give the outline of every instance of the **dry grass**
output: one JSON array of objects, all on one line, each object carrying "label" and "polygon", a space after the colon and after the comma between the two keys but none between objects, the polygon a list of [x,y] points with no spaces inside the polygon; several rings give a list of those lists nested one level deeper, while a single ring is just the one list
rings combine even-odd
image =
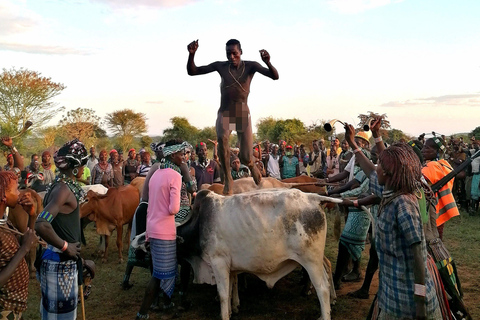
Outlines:
[{"label": "dry grass", "polygon": [[[110,253],[107,263],[103,264],[99,259],[95,259],[94,253],[98,239],[91,224],[86,231],[88,246],[83,249],[83,256],[88,259],[94,259],[97,265],[97,273],[93,283],[93,291],[86,303],[86,319],[134,319],[143,298],[145,287],[150,277],[148,270],[135,268],[130,281],[135,285],[129,291],[123,291],[120,287],[126,264],[119,264],[115,244],[115,236],[110,241]],[[296,270],[276,284],[272,290],[267,289],[263,282],[250,275],[246,277],[247,287],[240,291],[240,312],[232,316],[232,319],[254,320],[275,319],[298,320],[302,319],[310,320],[317,319],[320,314],[319,302],[314,294],[305,298],[300,295],[301,285],[299,284],[301,276],[300,270]],[[474,319],[480,319],[480,305],[478,297],[480,293],[480,279],[478,270],[480,266],[480,217],[469,217],[464,213],[461,218],[456,218],[447,223],[445,230],[445,242],[457,264],[464,289],[465,301],[471,312]],[[176,319],[202,320],[219,319],[220,307],[216,297],[216,290],[215,286],[191,284],[190,298],[194,306],[189,310],[176,314]],[[344,284],[338,295],[337,303],[332,309],[332,319],[345,319],[354,320],[365,319],[374,294],[378,287],[378,279],[375,278],[370,291],[370,300],[357,300],[349,298],[346,294],[360,287],[361,283]],[[39,320],[39,286],[37,280],[31,280],[28,308],[24,316],[26,320]],[[333,264],[336,259],[337,243],[333,237],[333,214],[329,214],[329,231],[326,252]],[[364,271],[368,258],[368,245],[362,262]],[[162,319],[162,314],[151,312],[150,319]],[[174,296],[174,301],[178,306],[178,296]],[[126,247],[123,255],[126,259]],[[79,307],[79,319],[81,319]]]}]

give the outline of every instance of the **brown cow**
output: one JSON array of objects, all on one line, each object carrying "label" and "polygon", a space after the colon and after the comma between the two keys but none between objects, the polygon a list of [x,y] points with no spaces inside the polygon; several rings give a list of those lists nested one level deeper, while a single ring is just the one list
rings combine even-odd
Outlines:
[{"label": "brown cow", "polygon": [[100,195],[92,191],[87,192],[87,197],[88,201],[81,206],[80,211],[81,218],[86,217],[90,220],[96,222],[96,230],[99,235],[105,235],[105,249],[102,262],[107,262],[108,239],[113,230],[117,229],[117,245],[119,257],[119,263],[123,262],[122,250],[123,248],[122,240],[123,226],[128,223],[128,230],[125,239],[128,244],[132,226],[132,222],[135,211],[139,203],[139,194],[136,188],[130,185],[114,188],[109,188],[105,195]]},{"label": "brown cow", "polygon": [[[29,217],[28,213],[24,210],[22,206],[17,204],[14,208],[10,208],[8,219],[13,225],[17,229],[24,234],[27,230],[27,227],[35,231],[34,225],[37,217],[43,209],[43,201],[39,194],[32,189],[25,189],[19,190],[20,194],[19,199],[24,194],[28,192],[31,194],[35,215],[30,217]],[[26,258],[30,273],[30,277],[34,279],[36,270],[34,264],[36,256],[36,247],[32,247],[32,248]]]}]

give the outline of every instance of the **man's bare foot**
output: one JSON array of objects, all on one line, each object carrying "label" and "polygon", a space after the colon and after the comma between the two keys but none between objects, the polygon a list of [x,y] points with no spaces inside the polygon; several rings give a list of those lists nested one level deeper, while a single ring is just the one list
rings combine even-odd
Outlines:
[{"label": "man's bare foot", "polygon": [[227,196],[233,195],[233,180],[230,176],[230,179],[225,179],[224,189],[223,190],[223,194]]},{"label": "man's bare foot", "polygon": [[258,186],[261,181],[262,177],[260,172],[256,165],[252,164],[254,165],[249,165],[249,168],[250,170],[255,183],[257,184]]}]

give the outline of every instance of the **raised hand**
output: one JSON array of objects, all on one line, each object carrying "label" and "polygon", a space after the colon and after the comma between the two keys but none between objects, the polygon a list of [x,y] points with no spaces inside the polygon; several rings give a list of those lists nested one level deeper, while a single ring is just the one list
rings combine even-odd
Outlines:
[{"label": "raised hand", "polygon": [[8,136],[4,137],[3,136],[0,140],[2,144],[9,148],[11,148],[13,144],[12,138]]},{"label": "raised hand", "polygon": [[194,54],[197,50],[199,46],[198,43],[198,39],[193,41],[187,46],[188,51],[190,54]]},{"label": "raised hand", "polygon": [[262,61],[268,64],[270,61],[270,56],[268,52],[266,50],[262,49],[263,50],[259,50],[261,57]]},{"label": "raised hand", "polygon": [[355,144],[354,140],[355,134],[355,130],[353,126],[347,123],[346,122],[344,127],[346,132],[345,133],[345,139],[352,148],[354,148]]}]

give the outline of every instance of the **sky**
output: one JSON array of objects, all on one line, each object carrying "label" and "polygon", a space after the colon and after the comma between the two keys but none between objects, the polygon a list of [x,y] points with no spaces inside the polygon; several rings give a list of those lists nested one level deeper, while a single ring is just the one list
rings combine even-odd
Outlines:
[{"label": "sky", "polygon": [[[358,123],[358,115],[370,111],[387,115],[392,127],[413,135],[435,131],[446,135],[471,131],[480,124],[480,0],[471,0],[233,0],[0,0],[0,69],[23,68],[36,71],[67,87],[54,101],[68,110],[79,108],[92,108],[100,118],[111,112],[127,108],[147,114],[148,122],[148,135],[161,135],[164,129],[171,127],[170,118],[177,116],[187,117],[192,124],[200,128],[214,125],[220,101],[220,76],[216,73],[191,77],[186,73],[187,44],[198,38],[200,44],[194,60],[197,66],[225,60],[225,42],[232,38],[241,40],[243,52],[242,59],[262,62],[258,50],[266,48],[281,77],[276,82],[257,73],[253,79],[248,103],[254,126],[259,119],[271,116],[278,119],[298,118],[308,125],[336,119],[351,123]],[[59,113],[50,124],[55,125],[62,117]],[[341,125],[336,125],[336,132],[343,132]]]}]

